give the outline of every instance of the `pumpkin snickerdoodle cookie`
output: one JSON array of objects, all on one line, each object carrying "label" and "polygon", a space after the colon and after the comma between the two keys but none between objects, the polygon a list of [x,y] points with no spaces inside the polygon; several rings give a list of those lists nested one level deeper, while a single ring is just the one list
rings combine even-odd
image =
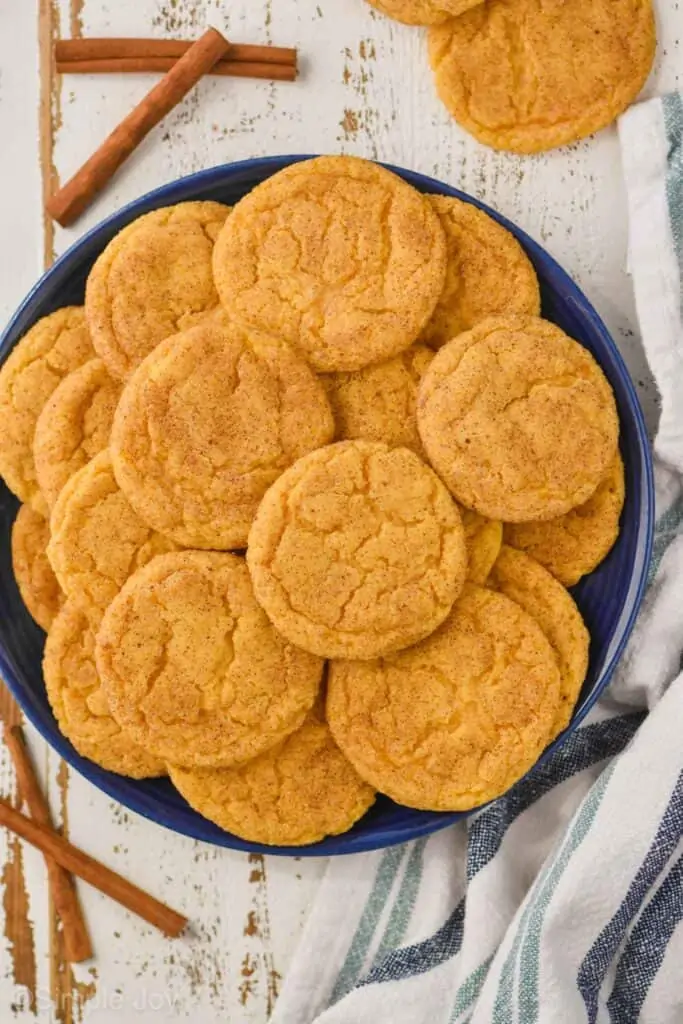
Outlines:
[{"label": "pumpkin snickerdoodle cookie", "polygon": [[34,438],[33,451],[38,482],[49,507],[53,507],[62,488],[69,478],[108,445],[113,417],[121,392],[121,385],[111,378],[102,360],[94,358],[65,378],[45,405],[38,419]]},{"label": "pumpkin snickerdoodle cookie", "polygon": [[292,642],[323,657],[371,658],[411,645],[429,634],[445,619],[462,588],[467,570],[464,534],[458,510],[436,475],[410,450],[357,440],[337,443],[307,455],[284,473],[265,495],[249,535],[247,558],[257,598],[278,630]]},{"label": "pumpkin snickerdoodle cookie", "polygon": [[324,157],[292,165],[259,185],[238,203],[218,240],[214,253],[214,275],[221,300],[229,315],[246,326],[278,335],[297,348],[308,362],[319,372],[356,370],[399,354],[413,343],[429,319],[442,292],[446,269],[446,242],[439,219],[428,200],[400,178],[377,164],[351,157]]},{"label": "pumpkin snickerdoodle cookie", "polygon": [[106,608],[132,573],[158,555],[177,549],[174,542],[151,529],[135,512],[115,481],[109,451],[104,451],[70,478],[60,494],[51,516],[52,535],[48,548],[49,558],[64,591],[97,625]]},{"label": "pumpkin snickerdoodle cookie", "polygon": [[363,781],[335,743],[322,716],[312,711],[300,728],[279,745],[242,766],[225,769],[188,769],[169,765],[170,780],[195,810],[221,827],[249,841],[275,845],[305,845],[347,831],[375,803],[375,790]]},{"label": "pumpkin snickerdoodle cookie", "polygon": [[505,525],[506,543],[527,553],[548,569],[554,577],[566,586],[573,586],[584,576],[593,571],[606,558],[619,536],[619,523],[625,499],[624,465],[619,453],[606,476],[588,501],[557,519],[541,522]]},{"label": "pumpkin snickerdoodle cookie", "polygon": [[95,639],[91,624],[85,614],[70,600],[60,612],[50,629],[45,647],[43,669],[48,699],[60,730],[73,745],[80,755],[93,761],[108,771],[138,779],[162,776],[166,774],[165,763],[133,742],[112,717],[96,668],[94,655]]},{"label": "pumpkin snickerdoodle cookie", "polygon": [[129,579],[106,612],[96,640],[96,662],[113,715],[134,740],[169,763],[191,767],[227,767],[250,760],[279,743],[302,724],[317,697],[323,669],[322,660],[296,648],[276,632],[255,599],[246,565],[240,557],[224,553],[191,551],[159,556]]},{"label": "pumpkin snickerdoodle cookie", "polygon": [[609,383],[591,354],[554,324],[534,317],[509,316],[487,319],[441,348],[423,378],[418,395],[418,426],[428,458],[460,503],[495,521],[518,522],[556,518],[587,500],[607,473],[617,451],[619,424],[615,402]]},{"label": "pumpkin snickerdoodle cookie", "polygon": [[446,281],[442,295],[432,317],[422,333],[421,340],[436,349],[488,317],[503,314],[520,314],[539,315],[541,309],[539,284],[533,265],[513,235],[489,216],[470,203],[446,196],[429,196],[430,200],[438,214],[446,235],[448,254]]},{"label": "pumpkin snickerdoodle cookie", "polygon": [[50,537],[50,528],[47,520],[28,505],[22,505],[13,524],[11,541],[13,570],[22,599],[33,619],[45,630],[49,629],[62,604],[63,594],[47,556],[47,548]]},{"label": "pumpkin snickerdoodle cookie", "polygon": [[409,25],[429,25],[442,23],[464,12],[483,0],[367,0],[371,5],[396,20]]},{"label": "pumpkin snickerdoodle cookie", "polygon": [[400,355],[381,363],[354,372],[326,374],[321,377],[333,412],[338,440],[360,439],[383,442],[392,447],[405,446],[421,454],[422,444],[418,433],[415,407],[419,382],[435,354],[425,345],[413,345]]},{"label": "pumpkin snickerdoodle cookie", "polygon": [[302,359],[282,341],[242,330],[221,316],[166,340],[146,359],[126,385],[117,410],[111,437],[112,458],[117,481],[137,512],[151,526],[189,548],[226,549],[243,547],[261,497],[282,471],[302,455],[331,441],[335,426],[322,384]]},{"label": "pumpkin snickerdoodle cookie", "polygon": [[555,654],[540,627],[523,609],[503,595],[468,584],[447,620],[430,637],[408,650],[374,661],[337,661],[330,663],[327,717],[333,736],[361,776],[400,804],[427,810],[468,810],[500,795],[530,769],[550,739],[558,707],[560,678]]},{"label": "pumpkin snickerdoodle cookie", "polygon": [[211,263],[214,243],[230,211],[229,207],[213,202],[188,202],[153,211],[138,218],[115,236],[96,261],[87,280],[85,307],[94,346],[113,378],[125,380],[156,345],[167,337],[191,326],[219,304],[212,274]]},{"label": "pumpkin snickerdoodle cookie", "polygon": [[48,515],[48,507],[38,485],[33,454],[33,443],[37,420],[44,405],[64,378],[95,355],[85,321],[82,307],[66,307],[38,321],[18,343],[0,370],[0,473],[9,488],[22,502],[29,503],[43,515]]},{"label": "pumpkin snickerdoodle cookie", "polygon": [[481,585],[485,584],[500,552],[503,539],[503,524],[486,518],[471,510],[464,508],[460,508],[460,512],[465,534],[468,560],[468,569],[467,578],[469,582]]},{"label": "pumpkin snickerdoodle cookie", "polygon": [[560,732],[569,722],[588,669],[590,637],[577,606],[568,592],[543,566],[522,552],[504,545],[490,575],[489,585],[516,602],[538,623],[556,653],[560,670],[560,696],[553,736]]},{"label": "pumpkin snickerdoodle cookie", "polygon": [[576,141],[610,124],[637,97],[649,73],[655,54],[655,24],[651,0],[514,0],[488,0],[459,17],[430,29],[429,54],[439,95],[457,121],[483,143],[499,149],[532,154]]}]

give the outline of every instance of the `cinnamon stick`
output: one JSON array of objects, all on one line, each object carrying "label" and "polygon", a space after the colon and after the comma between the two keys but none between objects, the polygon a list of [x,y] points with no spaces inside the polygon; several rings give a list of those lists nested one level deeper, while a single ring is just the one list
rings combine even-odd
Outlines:
[{"label": "cinnamon stick", "polygon": [[[164,56],[116,57],[64,61],[57,61],[56,69],[59,74],[143,73],[166,72],[172,69],[177,63],[177,58]],[[295,81],[297,76],[296,64],[261,63],[255,62],[236,62],[229,60],[220,60],[207,73],[222,76],[261,79],[275,81]]]},{"label": "cinnamon stick", "polygon": [[[71,963],[81,962],[92,958],[93,950],[80,903],[71,875],[51,857],[45,853],[45,860],[50,888],[55,908],[61,920],[66,956]],[[21,727],[15,725],[5,728],[4,736],[5,744],[13,760],[20,795],[29,809],[33,821],[52,829],[52,823],[48,805],[38,782]]]},{"label": "cinnamon stick", "polygon": [[111,134],[75,175],[46,204],[47,212],[63,226],[70,224],[84,211],[93,199],[151,130],[229,50],[229,42],[215,29],[209,29],[187,51]]},{"label": "cinnamon stick", "polygon": [[52,858],[59,864],[162,931],[168,937],[178,937],[188,924],[186,918],[157,900],[70,843],[57,833],[36,822],[17,811],[6,801],[0,799],[0,824],[27,841]]},{"label": "cinnamon stick", "polygon": [[[146,59],[155,57],[176,59],[184,55],[191,46],[192,42],[181,40],[130,38],[75,38],[57,40],[55,44],[55,58],[58,64],[116,59]],[[255,63],[289,65],[297,65],[297,50],[293,48],[231,43],[224,59],[232,63]]]}]

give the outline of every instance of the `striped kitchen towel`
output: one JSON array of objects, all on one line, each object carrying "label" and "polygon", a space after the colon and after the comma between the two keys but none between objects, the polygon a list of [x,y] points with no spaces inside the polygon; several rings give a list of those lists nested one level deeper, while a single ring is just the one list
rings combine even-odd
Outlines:
[{"label": "striped kitchen towel", "polygon": [[661,393],[662,413],[656,444],[657,528],[650,587],[634,636],[610,691],[561,749],[504,797],[458,826],[402,847],[331,861],[272,1018],[272,1024],[547,1024],[590,1022],[671,1024],[683,1022],[683,436],[683,98],[677,94],[636,106],[623,117],[619,127],[629,205],[630,261],[644,346]]}]

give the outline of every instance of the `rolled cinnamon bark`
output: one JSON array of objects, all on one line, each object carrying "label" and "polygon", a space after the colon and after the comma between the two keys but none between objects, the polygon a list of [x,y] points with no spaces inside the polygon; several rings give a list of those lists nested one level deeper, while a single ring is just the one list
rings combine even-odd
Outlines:
[{"label": "rolled cinnamon bark", "polygon": [[230,44],[216,29],[209,29],[187,51],[164,77],[119,125],[81,168],[46,204],[47,213],[63,226],[70,224],[84,211],[93,199],[151,130],[229,50]]}]

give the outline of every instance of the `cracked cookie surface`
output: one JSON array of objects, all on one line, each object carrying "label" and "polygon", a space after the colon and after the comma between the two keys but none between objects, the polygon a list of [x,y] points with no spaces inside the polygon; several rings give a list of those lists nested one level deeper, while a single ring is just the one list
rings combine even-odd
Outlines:
[{"label": "cracked cookie surface", "polygon": [[318,714],[311,712],[302,726],[282,743],[243,766],[230,769],[186,769],[169,765],[170,780],[194,809],[220,827],[249,841],[275,845],[305,845],[347,831],[375,802],[375,790],[363,781],[335,743],[328,727]]},{"label": "cracked cookie surface", "polygon": [[418,426],[429,460],[460,503],[493,520],[520,522],[555,518],[588,500],[606,474],[617,451],[619,424],[614,397],[604,374],[590,353],[556,326],[537,317],[506,317],[487,319],[440,350],[424,376],[418,394]]},{"label": "cracked cookie surface", "polygon": [[116,482],[109,452],[104,451],[70,478],[60,494],[51,516],[52,537],[48,547],[49,558],[64,591],[97,624],[109,604],[132,573],[156,556],[177,549],[175,543],[150,528],[135,512]]},{"label": "cracked cookie surface", "polygon": [[505,525],[505,539],[508,544],[527,553],[543,565],[565,586],[573,586],[584,576],[596,569],[609,553],[619,536],[620,520],[625,498],[624,462],[618,454],[606,476],[588,501],[559,518],[544,522]]},{"label": "cracked cookie surface", "polygon": [[371,162],[351,157],[323,157],[290,166],[261,184],[238,203],[217,242],[214,254],[214,274],[221,301],[230,315],[246,326],[275,334],[292,344],[315,369],[321,372],[356,370],[399,354],[414,342],[433,312],[443,288],[446,266],[446,242],[438,217],[425,197],[392,173]]},{"label": "cracked cookie surface", "polygon": [[47,556],[47,548],[50,537],[50,530],[48,521],[28,505],[22,505],[19,509],[12,528],[11,543],[13,572],[23,601],[31,616],[43,630],[48,631],[62,604],[63,594]]},{"label": "cracked cookie surface", "polygon": [[412,25],[430,25],[442,23],[468,10],[483,0],[367,0],[371,5],[390,17],[405,24]]},{"label": "cracked cookie surface", "polygon": [[221,317],[165,340],[138,369],[124,390],[115,417],[110,445],[116,478],[134,508],[149,525],[187,547],[210,549],[243,548],[261,496],[285,469],[303,455],[331,441],[334,430],[332,414],[321,383],[300,356],[282,341],[246,332]]},{"label": "cracked cookie surface", "polygon": [[114,378],[125,380],[160,341],[191,326],[219,304],[211,267],[214,243],[230,211],[229,207],[215,202],[189,202],[156,210],[139,217],[115,236],[96,261],[89,275],[86,288],[86,313],[95,348]]},{"label": "cracked cookie surface", "polygon": [[539,284],[533,265],[514,236],[485,213],[469,203],[447,196],[429,196],[430,200],[438,214],[446,235],[448,255],[445,287],[438,304],[421,337],[426,344],[438,348],[484,319],[501,314],[518,314],[539,315],[541,309]]},{"label": "cracked cookie surface", "polygon": [[328,446],[303,458],[281,476],[264,496],[249,536],[247,560],[257,598],[278,630],[293,643],[322,657],[371,658],[409,646],[431,633],[447,616],[464,583],[467,567],[464,533],[458,510],[436,475],[411,451],[371,442],[347,441]]},{"label": "cracked cookie surface", "polygon": [[386,443],[391,447],[405,446],[421,455],[422,445],[417,428],[416,407],[418,383],[435,355],[426,345],[414,345],[390,360],[354,372],[326,374],[321,377],[332,409],[336,428],[335,436],[337,440],[361,439]]},{"label": "cracked cookie surface", "polygon": [[326,716],[335,740],[364,779],[400,804],[426,810],[468,810],[500,795],[530,769],[550,739],[559,699],[559,673],[556,656],[538,624],[516,604],[501,594],[468,584],[447,620],[427,639],[409,650],[371,662],[333,661],[330,666]]},{"label": "cracked cookie surface", "polygon": [[62,488],[68,479],[108,445],[114,414],[121,392],[121,385],[111,378],[102,360],[93,358],[63,380],[45,405],[38,419],[34,438],[33,451],[38,483],[49,507],[53,507]]},{"label": "cracked cookie surface", "polygon": [[560,697],[552,735],[557,735],[569,723],[588,669],[590,637],[577,606],[565,588],[540,564],[522,552],[504,545],[490,575],[489,586],[504,594],[519,605],[538,623],[556,654],[560,671]]},{"label": "cracked cookie surface", "polygon": [[488,146],[520,153],[535,153],[581,139],[610,124],[637,97],[649,73],[655,54],[655,24],[651,0],[515,0],[488,0],[460,17],[429,29],[429,54],[439,96],[459,124]]},{"label": "cracked cookie surface", "polygon": [[95,637],[89,620],[73,602],[67,602],[50,629],[45,647],[43,667],[47,696],[61,732],[73,745],[80,755],[93,761],[108,771],[138,779],[164,776],[166,772],[165,763],[134,743],[113,718],[96,669],[94,655]]},{"label": "cracked cookie surface", "polygon": [[44,516],[48,516],[48,507],[38,485],[33,454],[33,444],[37,420],[44,405],[64,378],[95,355],[86,325],[82,307],[66,307],[38,321],[16,345],[0,370],[0,471],[8,487],[23,502],[28,503]]},{"label": "cracked cookie surface", "polygon": [[225,553],[191,551],[159,556],[129,579],[106,612],[96,642],[96,663],[114,716],[134,740],[168,762],[189,767],[227,767],[250,760],[277,744],[301,725],[317,698],[324,662],[292,646],[276,632],[255,599],[244,559]]}]

